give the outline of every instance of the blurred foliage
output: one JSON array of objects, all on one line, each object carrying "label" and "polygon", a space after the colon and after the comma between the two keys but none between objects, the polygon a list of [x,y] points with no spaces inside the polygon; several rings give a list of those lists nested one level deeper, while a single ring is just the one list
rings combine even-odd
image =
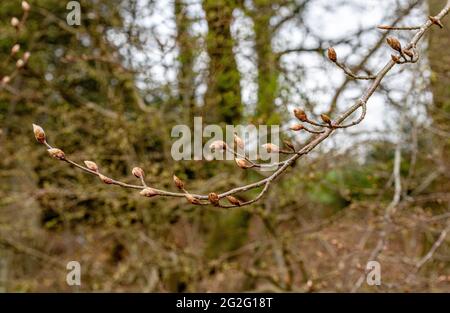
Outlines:
[{"label": "blurred foliage", "polygon": [[[276,182],[267,197],[251,207],[228,211],[192,206],[178,199],[145,199],[135,192],[103,184],[97,179],[49,158],[32,136],[31,123],[45,127],[50,144],[62,149],[76,161],[93,160],[108,174],[127,182],[135,182],[129,171],[137,164],[145,170],[148,184],[171,190],[174,172],[188,183],[188,188],[200,193],[226,190],[261,178],[263,174],[237,170],[232,162],[174,162],[170,154],[172,125],[189,122],[200,112],[207,122],[236,123],[246,120],[278,124],[287,113],[273,103],[280,89],[278,59],[271,45],[275,32],[270,22],[277,9],[285,1],[255,1],[255,7],[246,12],[242,1],[202,1],[208,27],[205,44],[210,61],[203,107],[195,105],[194,55],[200,55],[198,42],[188,32],[191,22],[182,1],[175,1],[179,70],[177,74],[178,91],[147,99],[145,90],[137,89],[137,69],[129,68],[120,48],[107,40],[109,32],[127,32],[122,11],[134,1],[116,0],[80,1],[83,12],[81,26],[69,27],[65,24],[66,1],[35,0],[25,27],[17,33],[9,23],[12,16],[21,17],[20,1],[1,1],[0,6],[0,61],[0,78],[15,70],[15,59],[9,59],[11,46],[17,42],[22,46],[19,55],[31,51],[29,63],[0,94],[0,256],[9,263],[6,286],[7,291],[36,291],[73,290],[65,284],[65,262],[79,259],[83,272],[83,291],[203,291],[280,290],[268,285],[254,273],[263,272],[273,277],[290,262],[296,277],[292,279],[301,291],[309,291],[309,280],[317,290],[347,291],[352,280],[334,272],[368,229],[375,232],[384,208],[392,198],[393,190],[391,177],[395,148],[389,141],[375,140],[365,146],[365,157],[361,161],[356,149],[331,151],[337,155],[309,157],[290,168],[286,176]],[[246,117],[241,99],[240,77],[233,49],[236,44],[229,30],[235,9],[243,10],[254,22],[258,60],[258,101],[255,114]],[[436,239],[436,230],[423,230],[405,217],[448,213],[448,199],[409,204],[401,211],[408,227],[393,238],[394,245],[400,245],[408,256],[424,255]],[[407,158],[415,149],[405,146],[400,175],[410,178],[404,198],[424,182],[422,178],[439,166],[448,166],[448,144],[438,148],[440,141],[425,133],[419,134],[418,150],[430,153],[419,153],[416,159]],[[432,70],[432,89],[441,110],[446,111],[450,98],[441,63],[434,62],[448,59],[447,42],[432,36],[430,44],[442,44],[439,55],[430,54]],[[412,290],[445,290],[435,279],[437,275],[449,272],[444,257],[423,274],[427,281]],[[427,186],[428,193],[448,191],[448,174]],[[448,128],[447,120],[437,113],[432,113],[437,124]],[[241,196],[245,201],[257,195],[258,189]],[[399,275],[395,264],[387,267],[387,272]],[[360,273],[350,264],[352,278]],[[294,14],[300,14],[305,6],[300,6]],[[279,259],[289,249],[288,258]],[[412,248],[407,242],[419,242]],[[139,39],[127,38],[130,43]]]}]

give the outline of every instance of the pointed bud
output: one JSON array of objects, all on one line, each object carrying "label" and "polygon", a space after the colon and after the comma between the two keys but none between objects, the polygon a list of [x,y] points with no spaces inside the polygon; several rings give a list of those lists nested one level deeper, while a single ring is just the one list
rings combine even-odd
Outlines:
[{"label": "pointed bud", "polygon": [[239,206],[241,205],[241,201],[234,197],[230,195],[225,197],[227,198],[227,200],[233,205]]},{"label": "pointed bud", "polygon": [[332,123],[330,118],[329,116],[325,114],[321,114],[320,116],[323,122],[329,125],[331,125],[331,123]]},{"label": "pointed bud", "polygon": [[25,63],[28,61],[31,55],[32,54],[28,51],[26,51],[23,56],[23,58],[22,58]]},{"label": "pointed bud", "polygon": [[392,29],[392,27],[387,25],[380,25],[376,27],[383,30],[388,30]]},{"label": "pointed bud", "polygon": [[12,47],[11,51],[11,55],[14,55],[20,51],[20,44],[16,44]]},{"label": "pointed bud", "polygon": [[293,111],[296,118],[303,122],[306,122],[308,119],[306,113],[305,114],[304,110],[300,109],[294,109]]},{"label": "pointed bud", "polygon": [[407,49],[403,50],[404,54],[410,57],[411,58],[415,57],[414,56],[413,52],[410,50],[405,50]]},{"label": "pointed bud", "polygon": [[2,84],[8,84],[11,80],[10,76],[4,76],[2,79]]},{"label": "pointed bud", "polygon": [[399,56],[395,55],[392,54],[391,57],[392,61],[396,62],[394,63],[399,63],[400,61],[400,60]]},{"label": "pointed bud", "polygon": [[440,27],[441,29],[445,27],[444,26],[440,20],[432,16],[429,16],[430,21],[434,24]]},{"label": "pointed bud", "polygon": [[28,12],[30,10],[30,6],[28,2],[26,1],[22,1],[21,5],[23,10],[23,11]]},{"label": "pointed bud", "polygon": [[96,163],[91,161],[86,160],[85,162],[84,160],[84,163],[88,169],[89,169],[95,172],[98,172],[98,167]]},{"label": "pointed bud", "polygon": [[268,153],[275,153],[280,151],[279,147],[276,145],[271,143],[267,143],[261,146],[266,149]]},{"label": "pointed bud", "polygon": [[227,145],[224,141],[220,140],[219,140],[212,142],[209,147],[212,151],[218,151],[225,150],[227,146]]},{"label": "pointed bud", "polygon": [[153,197],[159,195],[159,193],[155,190],[153,188],[148,187],[144,188],[144,189],[140,191],[140,195],[147,197]]},{"label": "pointed bud", "polygon": [[304,126],[300,124],[297,124],[290,127],[290,129],[294,131],[299,131],[304,129]]},{"label": "pointed bud", "polygon": [[52,148],[47,150],[50,156],[57,159],[62,160],[66,159],[65,158],[65,155],[63,151],[57,148]]},{"label": "pointed bud", "polygon": [[33,128],[33,130],[36,140],[40,143],[45,143],[46,139],[46,136],[44,131],[42,127],[38,125],[34,124],[32,124]]},{"label": "pointed bud", "polygon": [[20,23],[19,19],[15,17],[14,16],[11,20],[11,26],[16,27],[18,27]]},{"label": "pointed bud", "polygon": [[192,204],[197,205],[201,204],[201,201],[198,199],[189,194],[186,194],[185,196],[189,203],[190,202]]},{"label": "pointed bud", "polygon": [[219,205],[219,196],[215,193],[210,193],[209,192],[208,199],[210,202],[212,204],[216,206]]},{"label": "pointed bud", "polygon": [[135,177],[140,178],[144,178],[144,172],[142,168],[138,167],[134,167],[132,170],[132,173]]},{"label": "pointed bud", "polygon": [[294,146],[291,142],[287,140],[283,140],[284,144],[292,150],[295,151],[295,147]]},{"label": "pointed bud", "polygon": [[335,49],[331,47],[329,47],[327,51],[328,57],[332,62],[336,62],[337,60],[337,55]]},{"label": "pointed bud", "polygon": [[235,158],[235,161],[238,166],[243,169],[246,169],[252,167],[252,165],[246,160],[242,158]]},{"label": "pointed bud", "polygon": [[395,50],[401,52],[402,48],[401,49],[401,45],[398,39],[394,37],[387,37],[387,39],[386,40],[390,47]]},{"label": "pointed bud", "polygon": [[181,190],[184,190],[184,182],[179,178],[175,175],[173,175],[173,180],[177,188]]},{"label": "pointed bud", "polygon": [[244,143],[242,139],[235,133],[234,134],[234,142],[236,146],[240,149],[244,149]]},{"label": "pointed bud", "polygon": [[16,66],[18,69],[22,68],[25,64],[25,62],[21,59],[19,59],[18,61],[17,59]]},{"label": "pointed bud", "polygon": [[110,178],[101,174],[99,174],[99,177],[102,182],[106,184],[113,184],[113,180]]}]

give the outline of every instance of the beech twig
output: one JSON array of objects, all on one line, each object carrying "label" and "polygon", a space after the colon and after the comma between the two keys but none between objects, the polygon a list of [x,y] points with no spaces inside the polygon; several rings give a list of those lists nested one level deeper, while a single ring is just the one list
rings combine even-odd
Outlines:
[{"label": "beech twig", "polygon": [[[279,163],[279,167],[269,176],[256,182],[234,188],[219,194],[212,192],[207,195],[193,194],[189,193],[183,188],[183,192],[173,192],[149,187],[143,184],[137,185],[125,183],[111,178],[100,173],[97,166],[91,168],[83,166],[67,158],[62,150],[54,148],[47,143],[44,131],[40,126],[33,125],[36,139],[47,147],[50,155],[55,158],[68,163],[86,172],[97,176],[105,183],[127,188],[141,190],[141,195],[149,197],[160,196],[186,198],[191,204],[200,205],[211,203],[216,206],[227,208],[249,205],[259,200],[268,190],[272,182],[281,175],[302,156],[307,154],[332,134],[337,129],[350,127],[358,124],[364,119],[366,112],[366,104],[376,90],[387,73],[397,64],[410,63],[416,62],[419,57],[416,46],[427,30],[434,25],[442,26],[440,20],[447,15],[450,9],[450,0],[438,15],[429,18],[417,31],[404,49],[398,40],[392,37],[387,38],[388,43],[399,55],[392,55],[390,59],[376,75],[365,77],[354,74],[337,61],[337,55],[333,48],[329,49],[329,58],[349,75],[356,79],[368,79],[373,80],[359,99],[342,113],[334,120],[322,113],[321,117],[324,123],[320,123],[309,120],[303,110],[297,109],[293,112],[299,120],[321,128],[320,132],[303,127],[304,130],[314,134],[310,142],[298,150],[288,152],[271,144],[267,144],[266,149],[270,152],[275,153],[292,154],[289,158]],[[237,199],[232,195],[260,187],[264,187],[254,199],[244,202]],[[348,124],[342,123],[361,106],[362,112],[359,118]],[[225,197],[231,205],[224,205],[219,202]],[[257,167],[254,163],[250,163],[251,167]],[[249,161],[243,157],[244,162]],[[224,151],[226,146],[223,146]]]}]

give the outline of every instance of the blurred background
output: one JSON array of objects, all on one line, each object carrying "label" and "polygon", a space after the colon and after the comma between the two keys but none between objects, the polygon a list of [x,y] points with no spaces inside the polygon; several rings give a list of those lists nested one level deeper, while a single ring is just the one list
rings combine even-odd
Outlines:
[{"label": "blurred background", "polygon": [[[147,199],[136,192],[102,184],[97,178],[51,159],[33,137],[32,122],[45,128],[49,142],[77,161],[93,160],[110,176],[135,184],[130,168],[140,165],[146,172],[149,185],[174,191],[172,176],[175,172],[195,193],[221,192],[262,178],[268,174],[238,169],[233,162],[174,161],[170,155],[172,126],[179,124],[192,125],[194,116],[202,116],[206,124],[280,124],[284,130],[293,123],[292,108],[303,107],[313,118],[324,112],[335,117],[358,98],[368,83],[349,79],[326,58],[326,48],[334,46],[339,59],[359,73],[374,74],[388,61],[392,52],[385,42],[388,33],[375,27],[381,24],[405,26],[418,25],[443,8],[445,0],[333,0],[81,0],[81,26],[67,25],[67,0],[30,0],[31,9],[25,21],[20,1],[0,1],[0,228],[0,292],[63,291],[133,291],[142,292],[269,291],[328,292],[450,291],[450,210],[449,154],[450,142],[450,18],[443,19],[444,29],[433,26],[420,44],[421,58],[418,63],[394,67],[368,104],[367,118],[358,126],[339,131],[284,174],[261,201],[251,206],[232,210],[193,206],[180,199]],[[381,266],[381,286],[368,286],[363,273],[369,260],[377,260]],[[66,285],[66,264],[73,259],[81,263],[81,286],[76,288]],[[308,135],[285,131],[281,135],[299,147],[308,140]],[[414,32],[394,32],[403,44],[409,40]],[[259,189],[238,196],[244,201],[253,198]],[[29,60],[22,67],[16,63],[29,50]],[[21,49],[12,56],[11,49],[17,42]],[[11,26],[13,16],[21,21],[18,27]]]}]

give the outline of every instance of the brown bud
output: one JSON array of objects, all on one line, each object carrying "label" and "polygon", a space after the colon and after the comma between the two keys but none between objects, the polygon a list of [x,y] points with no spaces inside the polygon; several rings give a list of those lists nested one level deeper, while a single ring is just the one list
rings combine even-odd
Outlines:
[{"label": "brown bud", "polygon": [[430,21],[434,24],[440,27],[440,28],[444,28],[444,26],[440,20],[432,16],[429,16]]},{"label": "brown bud", "polygon": [[140,191],[140,195],[147,197],[153,197],[159,195],[159,193],[155,190],[153,188],[148,187],[144,188],[144,189]]},{"label": "brown bud", "polygon": [[142,168],[138,167],[134,167],[132,170],[132,173],[135,177],[140,178],[144,178],[144,172]]},{"label": "brown bud", "polygon": [[410,50],[405,49],[404,51],[403,49],[404,54],[405,54],[411,58],[413,58],[414,55],[412,51]]},{"label": "brown bud", "polygon": [[63,160],[65,159],[65,155],[63,151],[57,148],[51,148],[47,150],[50,156],[57,159],[62,160]]},{"label": "brown bud", "polygon": [[303,109],[297,109],[297,108],[293,110],[294,114],[296,118],[303,122],[306,122],[308,119],[306,114]]},{"label": "brown bud", "polygon": [[10,76],[4,76],[2,79],[2,84],[8,84],[11,80]]},{"label": "brown bud", "polygon": [[46,139],[46,136],[44,131],[42,127],[38,125],[34,124],[32,124],[33,128],[33,130],[36,140],[40,143],[45,143]]},{"label": "brown bud", "polygon": [[244,149],[244,143],[242,139],[235,133],[234,134],[234,142],[237,147],[241,149]]},{"label": "brown bud", "polygon": [[23,58],[22,58],[25,63],[28,61],[31,55],[32,54],[28,51],[26,51],[23,56]]},{"label": "brown bud", "polygon": [[335,49],[331,47],[329,47],[327,51],[328,57],[332,62],[336,62],[337,60],[337,55]]},{"label": "brown bud", "polygon": [[239,206],[241,205],[241,201],[234,197],[230,195],[225,197],[227,198],[227,200],[233,205]]},{"label": "brown bud", "polygon": [[401,52],[402,48],[401,49],[401,45],[398,39],[394,37],[387,37],[386,41],[390,46],[393,49],[397,51]]},{"label": "brown bud", "polygon": [[208,198],[208,199],[210,202],[212,204],[216,206],[219,205],[219,197],[216,193],[212,192],[213,193],[209,193]]},{"label": "brown bud", "polygon": [[248,161],[243,158],[235,158],[235,161],[238,166],[243,169],[246,169],[252,167],[252,166]]},{"label": "brown bud", "polygon": [[20,51],[20,44],[16,44],[12,47],[11,51],[11,55],[14,55]]},{"label": "brown bud", "polygon": [[201,204],[201,201],[198,199],[189,194],[186,194],[185,196],[189,203],[190,202],[192,204],[197,205]]},{"label": "brown bud", "polygon": [[387,25],[379,25],[378,28],[384,30],[388,30],[392,29],[392,27]]},{"label": "brown bud", "polygon": [[271,143],[267,143],[261,146],[266,149],[268,153],[275,153],[280,151],[279,147],[276,145]]},{"label": "brown bud", "polygon": [[18,27],[20,23],[19,19],[15,17],[14,16],[11,20],[11,26],[16,27]]},{"label": "brown bud", "polygon": [[84,160],[84,163],[88,169],[89,169],[95,172],[98,172],[98,167],[96,163],[91,161],[86,160],[85,162]]},{"label": "brown bud", "polygon": [[181,190],[184,190],[184,182],[179,178],[175,175],[173,175],[173,180],[177,188]]},{"label": "brown bud", "polygon": [[331,120],[329,116],[325,114],[321,114],[320,116],[323,122],[327,124],[331,125]]},{"label": "brown bud", "polygon": [[395,55],[393,55],[392,53],[391,58],[395,63],[399,63],[400,61],[400,60],[399,56]]},{"label": "brown bud", "polygon": [[291,142],[287,140],[283,140],[284,144],[292,150],[296,151],[295,150],[295,147],[294,146]]},{"label": "brown bud", "polygon": [[113,184],[113,180],[110,178],[101,174],[99,174],[99,177],[102,182],[106,184]]},{"label": "brown bud", "polygon": [[209,147],[211,150],[216,151],[216,150],[219,151],[224,150],[227,146],[227,145],[224,141],[220,140],[219,140],[212,142]]},{"label": "brown bud", "polygon": [[22,59],[18,59],[20,60],[17,60],[16,65],[17,68],[19,69],[23,67],[24,67],[25,63]]},{"label": "brown bud", "polygon": [[30,6],[28,2],[26,1],[22,1],[21,5],[23,10],[23,11],[28,12],[30,10]]},{"label": "brown bud", "polygon": [[300,124],[297,124],[290,127],[290,129],[294,131],[299,131],[305,128],[304,127],[304,126]]}]

